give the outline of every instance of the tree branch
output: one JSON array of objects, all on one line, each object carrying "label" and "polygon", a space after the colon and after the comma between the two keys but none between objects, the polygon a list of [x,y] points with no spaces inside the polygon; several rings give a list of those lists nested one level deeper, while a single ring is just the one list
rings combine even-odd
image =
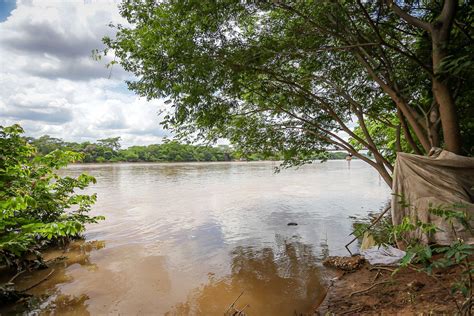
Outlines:
[{"label": "tree branch", "polygon": [[426,31],[430,32],[432,31],[431,24],[430,24],[419,19],[409,14],[397,5],[395,3],[393,0],[387,0],[388,7],[397,15],[411,25],[425,30]]},{"label": "tree branch", "polygon": [[397,106],[407,118],[409,123],[413,128],[424,149],[428,152],[431,149],[430,144],[421,125],[418,122],[419,117],[418,113],[414,112],[398,94],[395,90],[386,83],[379,77],[377,75],[374,70],[363,57],[358,54],[356,56],[360,62],[364,65],[368,72],[379,85],[382,89],[384,91],[390,96]]},{"label": "tree branch", "polygon": [[380,174],[386,183],[391,187],[392,183],[392,178],[385,168],[384,163],[379,160],[375,160],[378,162],[375,162],[364,156],[359,153],[353,146],[336,134],[332,132],[327,130],[307,119],[298,116],[293,113],[282,108],[280,108],[283,112],[287,114],[296,119],[300,120],[305,123],[313,127],[338,140],[337,143],[329,137],[326,138],[322,135],[308,129],[304,129],[312,133],[316,136],[324,139],[329,142],[336,144],[351,153],[358,158],[369,164],[379,171]]},{"label": "tree branch", "polygon": [[[362,106],[356,101],[346,92],[338,86],[326,80],[324,81],[331,86],[346,100],[352,105],[353,111],[356,115],[358,119],[360,126],[364,134],[367,143],[361,142],[357,135],[345,126],[349,130],[348,134],[355,138],[355,139],[363,144],[367,149],[373,153],[376,160],[386,165],[387,168],[393,173],[393,167],[387,159],[381,154],[373,140],[373,139],[369,132],[364,119],[362,111]],[[355,135],[356,137],[352,136]]]},{"label": "tree branch", "polygon": [[455,16],[457,8],[457,0],[445,0],[444,3],[442,11],[438,18],[436,20],[440,22],[441,22],[440,39],[443,41],[447,40],[449,36]]},{"label": "tree branch", "polygon": [[398,152],[402,152],[401,139],[401,124],[398,124],[396,130],[396,151]]},{"label": "tree branch", "polygon": [[405,138],[410,146],[416,154],[421,155],[423,155],[422,151],[420,150],[412,136],[408,126],[407,125],[403,114],[400,109],[397,109],[397,115],[399,118],[400,122]]}]

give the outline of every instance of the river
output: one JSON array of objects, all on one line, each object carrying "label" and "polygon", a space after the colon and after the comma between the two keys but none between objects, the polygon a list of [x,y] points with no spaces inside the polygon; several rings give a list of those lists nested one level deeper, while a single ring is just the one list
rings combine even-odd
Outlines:
[{"label": "river", "polygon": [[[20,288],[33,284],[52,272],[50,277],[30,292],[42,298],[27,311],[73,315],[222,315],[237,298],[235,306],[251,315],[292,315],[309,311],[325,292],[320,282],[325,279],[320,260],[328,255],[346,255],[344,244],[349,241],[352,228],[352,217],[378,211],[390,197],[390,190],[373,169],[361,161],[350,161],[317,162],[303,167],[274,173],[275,162],[184,163],[162,164],[105,164],[73,165],[61,173],[76,176],[83,172],[97,177],[97,184],[90,187],[86,192],[96,192],[99,198],[91,214],[106,216],[106,220],[88,227],[84,241],[71,244],[66,250],[48,251],[47,259],[60,255],[68,258],[52,264],[52,268],[18,278]],[[298,226],[287,226],[292,221]]]}]

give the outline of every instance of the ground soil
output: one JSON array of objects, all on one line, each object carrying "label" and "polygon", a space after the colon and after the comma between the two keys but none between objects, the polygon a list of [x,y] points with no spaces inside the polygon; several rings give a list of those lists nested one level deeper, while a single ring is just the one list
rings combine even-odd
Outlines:
[{"label": "ground soil", "polygon": [[[361,315],[375,314],[380,315],[418,315],[423,314],[448,315],[457,314],[458,310],[455,302],[449,291],[452,283],[455,282],[457,271],[454,269],[446,270],[441,273],[435,273],[433,277],[413,269],[403,269],[392,276],[393,267],[375,267],[365,263],[362,267],[352,272],[346,272],[335,269],[328,269],[332,277],[328,282],[328,292],[325,299],[317,311],[320,315],[336,314]],[[462,299],[457,297],[459,304]]]}]

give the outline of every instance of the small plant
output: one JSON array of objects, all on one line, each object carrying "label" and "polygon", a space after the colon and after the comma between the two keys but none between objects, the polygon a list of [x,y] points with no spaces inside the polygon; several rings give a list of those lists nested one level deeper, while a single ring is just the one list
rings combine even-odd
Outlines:
[{"label": "small plant", "polygon": [[82,155],[74,152],[56,150],[44,156],[36,155],[36,149],[21,136],[23,130],[18,124],[7,127],[0,126],[0,264],[19,269],[29,268],[43,264],[41,250],[45,247],[54,243],[65,242],[72,238],[78,238],[84,230],[86,223],[95,223],[104,217],[99,216],[92,217],[87,214],[96,200],[96,194],[88,195],[76,193],[77,189],[81,190],[97,180],[91,176],[82,174],[76,178],[59,176],[56,171],[70,163],[81,159]]},{"label": "small plant", "polygon": [[381,218],[375,225],[371,226],[373,222],[375,217],[369,217],[360,219],[353,224],[354,230],[353,235],[359,238],[363,238],[365,232],[368,232],[374,240],[376,245],[395,245],[394,240],[392,236],[393,228],[392,219],[390,215],[388,215]]},{"label": "small plant", "polygon": [[[436,279],[433,271],[451,268],[457,272],[456,281],[451,284],[449,291],[461,315],[471,315],[471,311],[474,305],[473,294],[473,284],[474,264],[471,260],[474,256],[474,245],[467,244],[457,233],[460,224],[464,231],[472,232],[471,219],[465,205],[459,203],[447,206],[443,205],[437,206],[430,205],[429,212],[433,215],[440,216],[447,225],[442,225],[451,229],[456,239],[450,245],[444,246],[431,245],[426,243],[427,238],[443,230],[432,223],[425,223],[419,220],[414,220],[408,217],[403,218],[399,225],[393,225],[390,216],[385,216],[375,225],[370,225],[370,219],[360,221],[354,224],[355,229],[354,235],[359,238],[367,231],[373,238],[377,245],[389,245],[404,244],[406,254],[400,262],[400,267],[394,273],[404,268],[410,268],[427,274]],[[400,196],[399,202],[405,207],[411,206]],[[460,305],[456,297],[457,293],[463,296],[463,301]]]},{"label": "small plant", "polygon": [[[439,246],[423,244],[421,238],[417,237],[416,233],[429,235],[441,230],[432,224],[419,222],[414,223],[406,216],[401,224],[393,227],[393,235],[397,240],[401,240],[407,245],[406,250],[406,254],[400,264],[400,268],[405,268],[414,264],[418,265],[416,269],[433,277],[433,269],[444,269],[457,267],[459,271],[455,282],[451,284],[450,294],[452,295],[460,313],[463,315],[471,315],[471,310],[474,305],[473,294],[473,285],[474,263],[471,259],[474,255],[474,245],[467,244],[463,239],[459,238],[447,246]],[[465,229],[472,232],[469,215],[466,211],[461,211],[462,205],[453,205],[452,208],[444,206],[432,207],[428,210],[433,214],[440,217],[450,225],[456,237],[455,222],[461,223]],[[465,298],[460,306],[454,296],[459,293]],[[408,235],[413,237],[406,238]]]}]

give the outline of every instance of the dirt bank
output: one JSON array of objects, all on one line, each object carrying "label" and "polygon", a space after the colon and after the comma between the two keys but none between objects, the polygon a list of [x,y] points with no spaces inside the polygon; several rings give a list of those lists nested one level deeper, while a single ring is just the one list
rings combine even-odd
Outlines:
[{"label": "dirt bank", "polygon": [[[445,270],[441,273],[435,273],[434,276],[429,276],[424,273],[418,272],[413,269],[404,269],[392,275],[393,267],[376,267],[365,263],[361,268],[353,272],[346,272],[328,268],[332,278],[328,283],[329,289],[325,300],[318,310],[319,315],[334,314],[351,314],[356,315],[361,314],[408,315],[424,313],[429,314],[453,314],[458,311],[454,300],[449,291],[452,283],[455,282],[456,269]],[[462,297],[457,297],[458,303],[462,302]]]}]

